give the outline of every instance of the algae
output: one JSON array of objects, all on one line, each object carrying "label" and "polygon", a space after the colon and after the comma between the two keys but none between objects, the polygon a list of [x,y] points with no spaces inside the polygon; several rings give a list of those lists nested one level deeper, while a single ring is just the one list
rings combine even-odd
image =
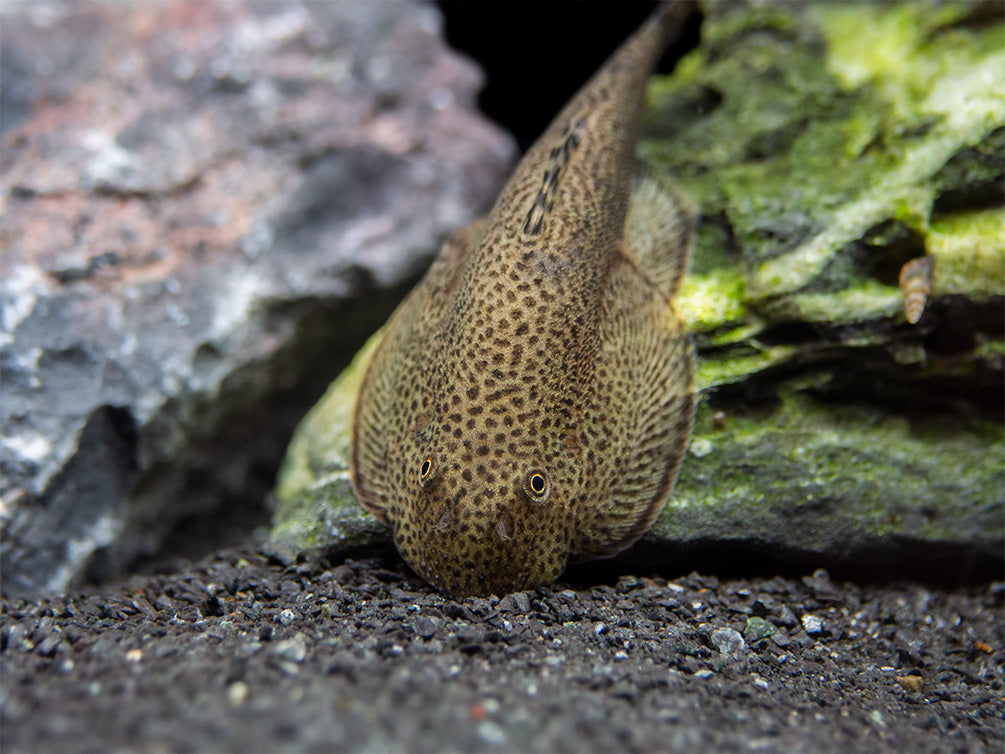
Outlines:
[{"label": "algae", "polygon": [[[800,552],[848,565],[867,552],[914,553],[934,562],[1002,562],[1005,447],[1001,418],[1005,391],[1005,234],[1002,219],[1005,148],[1005,21],[978,3],[704,3],[701,45],[682,60],[672,76],[653,78],[640,158],[654,174],[671,177],[702,212],[691,272],[678,305],[696,334],[701,397],[692,444],[673,497],[645,540],[655,569],[689,543],[755,542],[762,551]],[[364,351],[296,431],[276,493],[278,505],[271,546],[278,555],[330,551],[389,539],[387,531],[354,502],[346,468],[351,403],[367,357]],[[902,264],[926,254],[935,260],[928,303],[919,324],[907,325],[898,278]]]},{"label": "algae", "polygon": [[276,555],[291,560],[299,554],[310,552],[319,554],[336,542],[341,549],[365,546],[385,536],[386,527],[361,508],[352,489],[349,472],[349,454],[352,420],[356,397],[367,366],[383,335],[382,329],[373,335],[300,423],[289,446],[277,480],[275,495],[277,503],[268,548]]},{"label": "algae", "polygon": [[707,415],[699,417],[691,446],[702,445],[700,454],[689,453],[671,500],[647,537],[678,542],[739,536],[771,544],[793,544],[819,552],[853,547],[862,538],[891,536],[936,542],[954,542],[967,535],[972,546],[992,554],[1000,549],[1003,493],[1005,486],[1005,431],[1000,423],[976,420],[965,423],[911,423],[902,416],[877,414],[871,407],[852,404],[824,405],[787,385],[771,413],[732,413],[724,430],[715,428]]},{"label": "algae", "polygon": [[938,218],[933,221],[928,238],[928,251],[935,259],[936,290],[943,294],[959,294],[980,300],[993,296],[1005,296],[1005,216],[1000,208],[962,212]]}]

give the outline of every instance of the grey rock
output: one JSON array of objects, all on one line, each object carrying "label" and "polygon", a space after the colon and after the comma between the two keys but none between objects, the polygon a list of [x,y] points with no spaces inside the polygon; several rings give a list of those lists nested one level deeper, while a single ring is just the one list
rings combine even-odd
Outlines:
[{"label": "grey rock", "polygon": [[245,516],[263,501],[293,425],[366,335],[381,322],[448,233],[476,218],[492,199],[515,151],[510,139],[475,113],[478,71],[443,46],[436,8],[420,3],[97,3],[5,6],[0,35],[3,50],[2,285],[0,292],[0,425],[0,566],[8,594],[65,589],[83,577],[115,575],[139,555],[154,553],[178,521],[222,509],[225,522]]},{"label": "grey rock", "polygon": [[804,629],[807,634],[813,636],[822,635],[825,631],[825,625],[822,619],[812,614],[804,614],[801,618],[801,622]]},{"label": "grey rock", "polygon": [[777,629],[771,622],[759,617],[751,617],[747,619],[743,634],[743,638],[747,643],[752,645],[775,634]]},{"label": "grey rock", "polygon": [[735,655],[740,654],[746,650],[746,643],[742,635],[734,629],[724,627],[720,627],[712,631],[711,636],[711,642],[723,655]]},{"label": "grey rock", "polygon": [[306,639],[303,634],[297,633],[294,637],[280,641],[272,648],[272,655],[281,660],[297,663],[301,663],[305,660],[307,653],[307,648]]}]

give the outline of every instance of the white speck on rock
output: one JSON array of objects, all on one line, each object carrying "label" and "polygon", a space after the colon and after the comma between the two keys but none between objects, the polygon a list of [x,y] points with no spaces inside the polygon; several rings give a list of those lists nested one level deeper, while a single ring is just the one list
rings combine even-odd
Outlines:
[{"label": "white speck on rock", "polygon": [[63,590],[75,575],[81,572],[83,563],[99,548],[106,546],[117,538],[124,527],[123,519],[117,515],[105,514],[83,529],[80,536],[68,540],[65,547],[65,557],[59,568],[55,569],[46,584],[46,589],[54,592]]},{"label": "white speck on rock", "polygon": [[52,450],[51,445],[46,437],[37,433],[23,431],[16,435],[0,438],[0,445],[22,459],[35,463],[40,463]]},{"label": "white speck on rock", "polygon": [[11,334],[15,328],[28,317],[34,308],[40,291],[46,287],[46,281],[39,268],[25,265],[4,265],[4,275],[0,278],[0,331]]},{"label": "white speck on rock", "polygon": [[98,130],[90,130],[83,136],[82,145],[92,154],[82,172],[82,182],[86,187],[107,186],[129,186],[133,177],[143,173],[144,167],[138,160],[137,155],[118,144],[113,134]]},{"label": "white speck on rock", "polygon": [[700,458],[706,456],[712,452],[713,447],[711,441],[706,438],[694,438],[690,444],[689,451],[695,456]]},{"label": "white speck on rock", "polygon": [[247,684],[241,681],[236,681],[229,686],[227,692],[229,702],[233,706],[241,706],[247,699],[249,690]]},{"label": "white speck on rock", "polygon": [[217,300],[212,327],[210,333],[210,339],[221,338],[232,333],[249,320],[254,302],[260,299],[260,293],[263,287],[262,282],[259,276],[250,272],[235,275],[233,284],[229,286],[229,290],[222,291]]}]

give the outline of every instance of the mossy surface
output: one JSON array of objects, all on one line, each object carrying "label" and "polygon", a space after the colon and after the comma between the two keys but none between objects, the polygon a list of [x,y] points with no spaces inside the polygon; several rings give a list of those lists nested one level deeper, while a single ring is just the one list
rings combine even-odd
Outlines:
[{"label": "mossy surface", "polygon": [[[961,558],[1002,559],[1005,480],[1002,398],[1005,393],[1005,235],[1002,210],[1005,151],[1005,22],[979,2],[902,4],[707,3],[701,45],[682,61],[673,76],[653,80],[641,157],[653,171],[671,176],[700,207],[703,218],[680,306],[697,336],[701,401],[693,441],[674,495],[646,539],[655,568],[685,543],[755,542],[758,547],[826,556],[833,565],[883,547],[896,554],[906,541],[935,556],[949,548]],[[389,539],[386,530],[356,504],[345,469],[352,401],[366,357],[363,353],[298,429],[279,483],[274,548],[278,553],[335,550]],[[925,314],[916,326],[906,323],[898,273],[907,261],[927,254],[935,263]],[[715,412],[725,412],[725,428],[712,426]]]},{"label": "mossy surface", "polygon": [[[1005,295],[1005,244],[1001,228],[1001,179],[1005,150],[1005,58],[1002,22],[982,16],[976,3],[924,4],[835,3],[743,6],[709,3],[702,45],[680,64],[674,76],[653,82],[647,139],[640,148],[644,159],[673,176],[699,204],[706,220],[698,237],[693,274],[684,290],[682,307],[698,333],[712,333],[743,318],[766,327],[787,319],[838,324],[888,319],[901,322],[896,272],[905,261],[927,253],[938,256],[933,299],[959,292]],[[965,225],[966,241],[946,242],[946,228],[953,235]],[[973,208],[984,208],[991,217],[973,217]]]},{"label": "mossy surface", "polygon": [[911,423],[904,417],[877,414],[871,407],[851,404],[822,405],[795,390],[785,389],[771,411],[728,414],[723,427],[713,425],[710,408],[700,412],[688,457],[671,500],[651,531],[650,537],[678,542],[734,537],[822,552],[854,549],[857,541],[891,536],[938,542],[966,542],[989,554],[1000,553],[1005,482],[1005,434],[999,423],[973,420],[963,423],[943,420]]},{"label": "mossy surface", "polygon": [[932,221],[928,238],[929,253],[934,257],[938,289],[945,294],[958,294],[981,300],[1005,294],[1005,213],[999,208],[953,213]]},{"label": "mossy surface", "polygon": [[275,493],[277,504],[268,548],[276,555],[291,560],[301,553],[321,553],[333,546],[343,549],[368,546],[386,537],[386,527],[361,508],[352,489],[349,472],[349,451],[355,398],[371,357],[382,337],[381,330],[374,334],[299,425],[290,445],[278,478]]}]

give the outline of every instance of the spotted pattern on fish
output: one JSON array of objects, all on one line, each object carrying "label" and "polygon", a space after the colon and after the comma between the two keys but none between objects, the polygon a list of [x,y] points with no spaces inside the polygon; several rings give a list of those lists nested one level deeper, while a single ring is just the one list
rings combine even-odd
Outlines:
[{"label": "spotted pattern on fish", "polygon": [[553,581],[572,559],[607,557],[632,544],[650,525],[664,505],[678,473],[690,436],[695,402],[694,348],[674,302],[688,263],[695,216],[686,201],[651,178],[634,176],[634,153],[647,76],[691,7],[671,2],[628,39],[561,112],[521,161],[488,216],[448,240],[426,275],[395,312],[365,374],[356,407],[350,456],[353,484],[362,505],[393,528],[395,544],[412,569],[450,595],[501,594]]}]

